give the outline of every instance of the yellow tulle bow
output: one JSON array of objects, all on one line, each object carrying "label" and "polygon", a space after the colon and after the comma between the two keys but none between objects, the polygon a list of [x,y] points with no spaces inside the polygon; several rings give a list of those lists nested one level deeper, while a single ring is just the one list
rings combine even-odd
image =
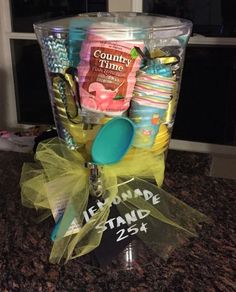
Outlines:
[{"label": "yellow tulle bow", "polygon": [[[136,236],[142,239],[144,243],[153,249],[161,256],[166,258],[172,250],[184,242],[188,237],[196,236],[195,227],[201,221],[208,221],[207,217],[183,203],[157,186],[162,184],[164,172],[164,153],[156,155],[151,151],[131,148],[124,158],[119,163],[99,167],[104,191],[102,197],[97,199],[95,204],[88,213],[89,187],[89,171],[85,166],[87,155],[85,149],[78,151],[72,151],[67,148],[63,141],[56,138],[39,143],[35,157],[36,163],[27,163],[23,166],[20,184],[21,184],[22,204],[27,207],[32,208],[50,210],[56,222],[61,218],[55,241],[54,241],[50,257],[52,263],[66,262],[71,259],[87,254],[100,245],[103,234],[109,228],[121,228],[125,226],[135,227]],[[109,218],[111,206],[115,206],[121,215],[112,219],[112,227]],[[145,223],[145,232],[141,232],[141,225]]]}]

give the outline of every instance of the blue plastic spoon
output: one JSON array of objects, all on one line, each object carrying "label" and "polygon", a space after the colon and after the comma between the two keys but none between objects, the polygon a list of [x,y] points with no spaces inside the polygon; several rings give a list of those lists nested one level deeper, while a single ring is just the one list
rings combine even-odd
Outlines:
[{"label": "blue plastic spoon", "polygon": [[127,152],[132,144],[133,139],[135,131],[135,127],[132,121],[127,118],[123,117],[114,118],[105,124],[99,131],[92,145],[91,152],[92,159],[93,163],[98,164],[112,164],[117,162],[121,160]]}]

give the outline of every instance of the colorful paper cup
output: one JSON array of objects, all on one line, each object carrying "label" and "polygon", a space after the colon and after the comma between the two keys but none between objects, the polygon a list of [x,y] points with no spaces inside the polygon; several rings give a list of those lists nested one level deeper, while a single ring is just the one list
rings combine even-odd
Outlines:
[{"label": "colorful paper cup", "polygon": [[132,106],[130,111],[129,114],[130,118],[132,119],[135,125],[136,129],[136,133],[134,139],[133,145],[136,147],[150,147],[154,144],[157,133],[158,133],[161,121],[167,109],[163,108],[153,107],[140,105],[140,104],[136,102],[132,102]]}]

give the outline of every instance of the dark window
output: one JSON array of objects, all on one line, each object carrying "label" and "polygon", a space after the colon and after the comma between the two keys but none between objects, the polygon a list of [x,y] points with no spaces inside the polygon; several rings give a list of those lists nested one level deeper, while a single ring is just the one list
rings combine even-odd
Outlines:
[{"label": "dark window", "polygon": [[18,123],[39,124],[52,124],[53,120],[45,76],[40,49],[37,41],[29,40],[11,40],[11,46],[13,62],[13,71],[14,75],[17,110]]},{"label": "dark window", "polygon": [[[219,45],[210,47],[206,45],[196,46],[189,45],[186,52],[185,66],[183,72],[180,96],[172,138],[220,144],[236,145],[236,102],[235,98],[236,86],[236,47],[224,47]],[[144,0],[143,3],[144,12],[169,15],[190,19],[193,23],[193,34],[198,34],[210,37],[236,37],[236,0]]]},{"label": "dark window", "polygon": [[173,138],[193,141],[214,143],[221,144],[236,145],[236,79],[236,47],[229,47],[189,46],[187,49],[180,94],[173,134]]},{"label": "dark window", "polygon": [[106,0],[68,0],[10,0],[11,7],[12,19],[12,28],[14,32],[33,32],[33,23],[43,20],[51,18],[61,17],[65,17],[75,15],[79,13],[88,12],[106,11],[107,7]]},{"label": "dark window", "polygon": [[144,12],[163,14],[185,18],[190,19],[193,23],[193,33],[201,34],[207,36],[213,36],[232,37],[236,36],[236,0],[143,0],[143,4]]}]

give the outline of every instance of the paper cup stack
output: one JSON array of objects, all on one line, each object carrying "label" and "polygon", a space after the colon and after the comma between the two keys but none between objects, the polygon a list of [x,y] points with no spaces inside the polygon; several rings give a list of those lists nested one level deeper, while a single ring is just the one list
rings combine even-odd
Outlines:
[{"label": "paper cup stack", "polygon": [[157,74],[150,74],[143,70],[140,70],[137,76],[136,84],[134,90],[134,96],[132,100],[131,108],[129,113],[131,118],[136,124],[136,134],[134,142],[134,147],[150,147],[154,144],[156,136],[158,133],[161,122],[168,108],[169,102],[171,100],[176,81],[175,80],[175,76],[168,77]]}]

